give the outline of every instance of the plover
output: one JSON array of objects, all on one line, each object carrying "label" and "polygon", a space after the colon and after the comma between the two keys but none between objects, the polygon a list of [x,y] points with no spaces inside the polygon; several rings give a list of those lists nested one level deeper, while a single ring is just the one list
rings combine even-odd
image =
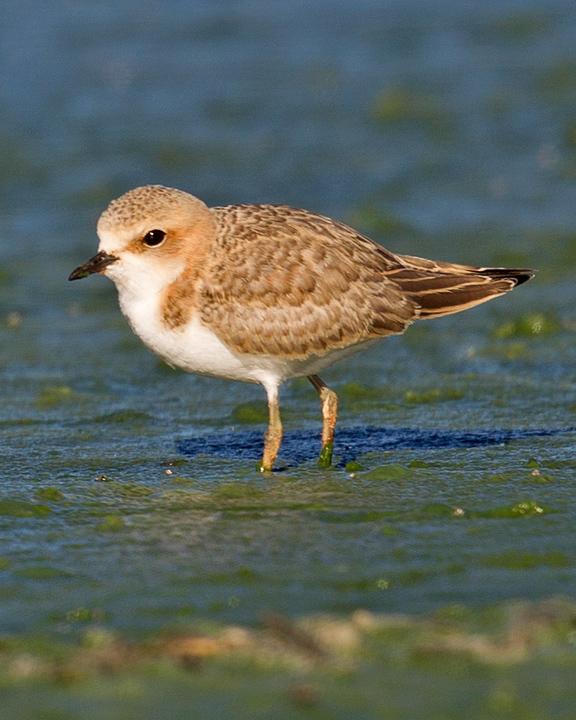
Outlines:
[{"label": "plover", "polygon": [[211,208],[188,192],[156,185],[135,188],[111,202],[98,221],[99,253],[70,273],[70,281],[96,273],[107,275],[117,286],[120,308],[134,331],[149,348],[169,364],[187,371],[262,384],[267,394],[269,418],[260,469],[271,471],[281,444],[282,432],[278,391],[284,380],[306,376],[319,394],[323,421],[320,463],[325,467],[331,464],[338,402],[336,393],[318,376],[327,366],[390,335],[402,334],[415,320],[433,319],[465,310],[503,294],[534,276],[532,270],[467,266],[393,253],[345,224],[305,210],[281,205],[238,204]]}]

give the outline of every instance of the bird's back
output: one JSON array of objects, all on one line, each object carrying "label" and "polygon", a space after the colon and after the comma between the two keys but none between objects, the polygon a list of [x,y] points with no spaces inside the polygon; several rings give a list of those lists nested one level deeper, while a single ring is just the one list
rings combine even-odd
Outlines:
[{"label": "bird's back", "polygon": [[217,235],[203,284],[201,313],[203,322],[213,329],[224,342],[239,352],[304,358],[312,354],[319,355],[372,339],[402,332],[416,319],[429,319],[459,312],[503,294],[533,276],[531,270],[475,267],[394,254],[348,226],[305,210],[273,205],[232,205],[212,209],[217,222]]}]

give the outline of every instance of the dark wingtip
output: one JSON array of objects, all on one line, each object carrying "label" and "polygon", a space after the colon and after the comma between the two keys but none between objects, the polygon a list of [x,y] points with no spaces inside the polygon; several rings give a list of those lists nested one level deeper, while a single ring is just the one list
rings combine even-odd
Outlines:
[{"label": "dark wingtip", "polygon": [[520,285],[532,279],[535,275],[536,271],[531,269],[524,269],[520,270],[515,270],[513,276],[516,280],[516,284]]},{"label": "dark wingtip", "polygon": [[507,279],[515,281],[515,286],[521,285],[534,277],[536,271],[532,269],[490,268],[483,268],[479,274],[485,275],[495,279]]}]

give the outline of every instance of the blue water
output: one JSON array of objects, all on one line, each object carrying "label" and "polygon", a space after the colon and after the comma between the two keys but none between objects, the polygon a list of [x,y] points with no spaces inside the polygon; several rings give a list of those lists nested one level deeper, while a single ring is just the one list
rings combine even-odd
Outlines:
[{"label": "blue water", "polygon": [[[576,424],[574,273],[576,266],[576,79],[576,6],[567,0],[461,2],[412,0],[294,3],[253,1],[137,2],[4,1],[0,34],[0,213],[3,231],[0,252],[0,425],[3,450],[0,507],[0,631],[75,633],[89,618],[126,632],[143,633],[198,618],[253,623],[269,608],[295,615],[369,607],[381,611],[422,612],[450,603],[479,604],[574,593],[574,428]],[[334,472],[315,469],[320,416],[314,392],[298,382],[286,387],[282,400],[287,435],[278,473],[263,479],[255,469],[264,427],[236,422],[235,408],[264,399],[258,388],[171,372],[141,346],[119,314],[112,285],[99,277],[69,285],[68,272],[96,251],[95,219],[111,198],[136,185],[153,182],[184,188],[212,203],[284,202],[344,219],[394,250],[455,261],[538,267],[537,279],[503,299],[460,316],[416,327],[325,374],[343,400]],[[490,558],[503,552],[560,553],[566,563],[559,569],[543,562],[521,572],[490,565]],[[526,330],[534,318],[544,317],[544,332]]]}]

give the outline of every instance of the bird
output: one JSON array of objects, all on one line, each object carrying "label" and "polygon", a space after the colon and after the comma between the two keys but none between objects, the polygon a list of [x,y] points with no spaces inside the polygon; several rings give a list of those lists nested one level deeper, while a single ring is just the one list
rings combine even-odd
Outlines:
[{"label": "bird", "polygon": [[392,335],[402,334],[414,321],[434,319],[457,313],[504,294],[533,277],[534,270],[472,266],[393,253],[346,224],[307,210],[275,204],[238,204],[210,207],[189,192],[156,184],[133,188],[110,203],[97,220],[98,253],[70,273],[71,282],[96,273],[106,276],[116,284],[120,308],[135,334],[168,364],[186,371],[263,385],[267,398],[269,418],[260,465],[262,472],[272,471],[283,437],[278,388],[290,378],[306,377],[318,393],[322,417],[320,466],[331,466],[338,409],[338,395],[318,375],[327,367]]}]

